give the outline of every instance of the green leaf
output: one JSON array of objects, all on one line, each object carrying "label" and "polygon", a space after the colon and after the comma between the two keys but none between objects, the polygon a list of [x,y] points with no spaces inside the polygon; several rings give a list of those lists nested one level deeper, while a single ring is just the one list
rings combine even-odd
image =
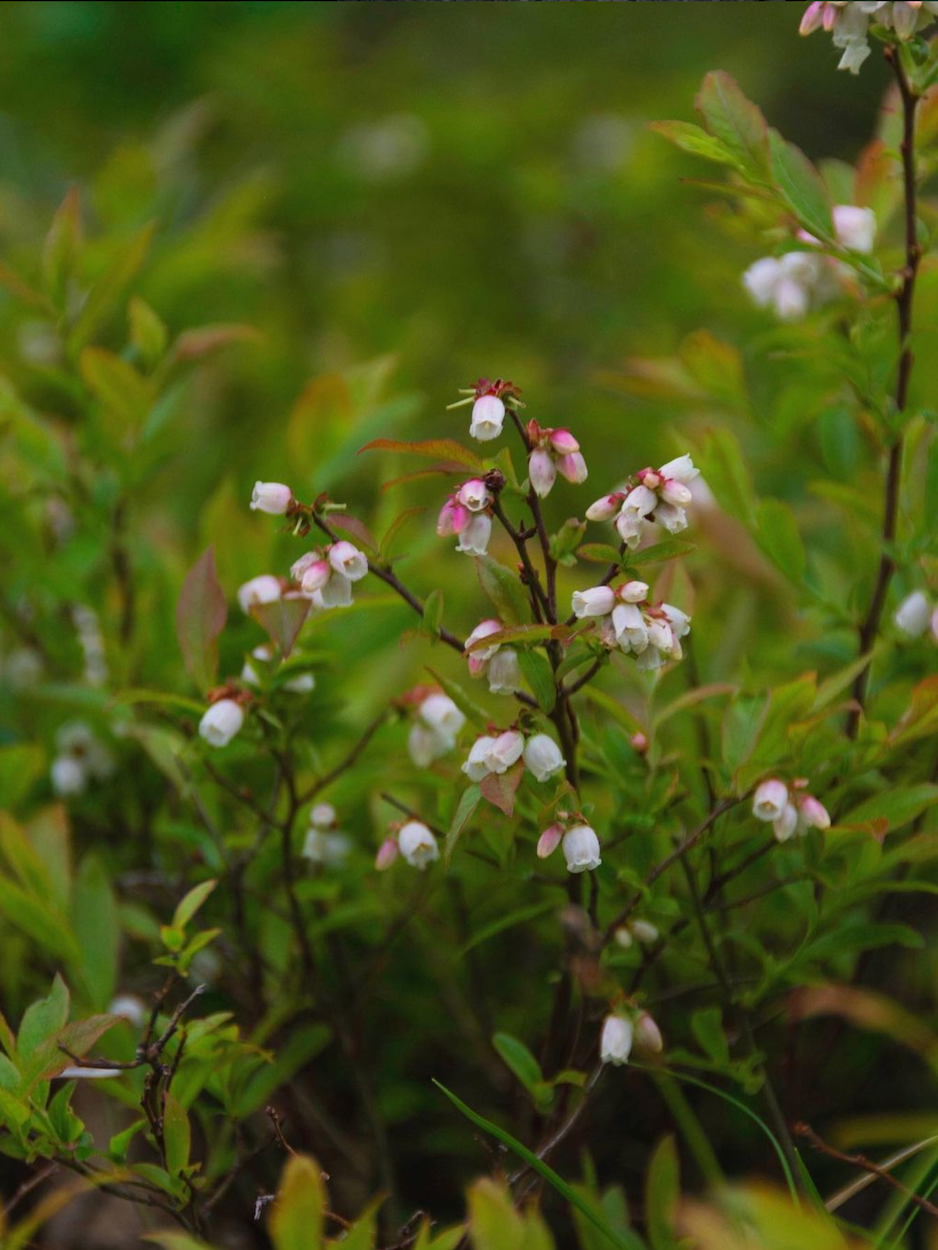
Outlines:
[{"label": "green leaf", "polygon": [[151,367],[157,363],[165,352],[168,341],[168,333],[165,325],[155,311],[141,297],[135,296],[129,301],[128,316],[130,326],[131,340],[145,363]]},{"label": "green leaf", "polygon": [[516,574],[488,555],[474,557],[479,578],[483,590],[495,607],[499,617],[504,623],[520,624],[530,620],[530,605],[527,595]]},{"label": "green leaf", "polygon": [[674,1231],[674,1220],[680,1195],[678,1158],[674,1138],[666,1135],[659,1143],[652,1155],[646,1179],[645,1194],[645,1207],[648,1236],[653,1250],[676,1250],[678,1244]]},{"label": "green leaf", "polygon": [[56,975],[48,997],[33,1003],[24,1012],[17,1038],[17,1049],[22,1059],[28,1059],[36,1052],[40,1045],[56,1035],[67,1023],[70,1001],[69,992],[60,976]]},{"label": "green leaf", "polygon": [[174,1176],[179,1175],[188,1166],[191,1143],[191,1131],[187,1113],[172,1093],[168,1091],[164,1101],[163,1130],[167,1170]]},{"label": "green leaf", "polygon": [[620,565],[622,558],[616,548],[609,544],[597,543],[588,543],[580,546],[577,550],[577,558],[593,563]]},{"label": "green leaf", "polygon": [[474,1111],[435,1078],[432,1082],[468,1120],[503,1143],[545,1180],[568,1202],[575,1207],[620,1250],[641,1250],[641,1241],[630,1234],[626,1235],[616,1233],[581,1197],[567,1182],[534,1153],[504,1130]]},{"label": "green leaf", "polygon": [[525,1088],[532,1093],[537,1085],[544,1080],[540,1065],[535,1057],[525,1044],[510,1034],[498,1031],[492,1038],[492,1044],[501,1058]]},{"label": "green leaf", "polygon": [[72,921],[75,934],[82,952],[81,972],[92,1006],[97,1010],[105,1009],[115,993],[118,961],[119,921],[117,907],[107,870],[97,856],[89,853],[82,861],[76,880],[72,900]]},{"label": "green leaf", "polygon": [[201,907],[218,884],[217,879],[209,879],[190,889],[176,907],[171,923],[174,928],[184,928]]},{"label": "green leaf", "polygon": [[85,383],[107,412],[118,420],[109,424],[110,432],[116,437],[122,437],[128,429],[137,429],[143,421],[149,409],[151,401],[150,387],[131,363],[103,348],[91,346],[83,350],[80,357],[80,370]]},{"label": "green leaf", "polygon": [[772,176],[786,202],[798,218],[800,224],[818,239],[825,240],[832,238],[834,234],[830,197],[818,171],[799,148],[785,139],[773,129],[769,136]]},{"label": "green leaf", "polygon": [[283,1172],[276,1200],[273,1205],[269,1223],[270,1236],[276,1250],[319,1250],[322,1246],[322,1231],[325,1194],[320,1167],[311,1157],[300,1155],[292,1155]]},{"label": "green leaf", "polygon": [[794,516],[788,505],[777,499],[764,499],[758,504],[757,515],[759,528],[756,536],[760,546],[773,562],[787,577],[800,586],[803,581],[806,564],[805,549]]},{"label": "green leaf", "polygon": [[476,784],[472,784],[462,794],[446,836],[444,850],[444,861],[448,866],[451,861],[453,852],[463,831],[480,803],[482,796],[480,787]]},{"label": "green leaf", "polygon": [[60,310],[65,306],[69,280],[74,270],[80,244],[81,229],[79,192],[77,186],[72,186],[56,212],[43,246],[42,268],[45,288],[54,305]]},{"label": "green leaf", "polygon": [[720,164],[729,165],[738,165],[738,160],[735,154],[722,142],[695,124],[678,121],[658,121],[649,123],[649,129],[661,135],[683,151]]},{"label": "green leaf", "polygon": [[888,829],[897,829],[909,823],[924,811],[938,803],[938,785],[922,784],[916,786],[894,789],[866,800],[847,813],[838,823],[845,825],[861,824],[872,821],[883,820],[888,821]]},{"label": "green leaf", "polygon": [[691,1029],[706,1056],[718,1064],[728,1063],[730,1058],[729,1048],[723,1025],[720,1007],[707,1007],[694,1012],[691,1018]]},{"label": "green leaf", "polygon": [[156,223],[149,223],[121,250],[113,262],[91,288],[81,312],[76,320],[69,337],[69,350],[75,354],[92,339],[100,326],[112,312],[126,287],[141,267],[149,249]]},{"label": "green leaf", "polygon": [[688,555],[696,550],[696,544],[683,540],[671,538],[634,552],[627,552],[623,560],[626,567],[640,567],[648,564],[667,561]]},{"label": "green leaf", "polygon": [[509,1192],[494,1180],[483,1178],[471,1187],[468,1193],[471,1237],[473,1250],[553,1250],[553,1242],[540,1216],[534,1208],[523,1212],[516,1210]]},{"label": "green leaf", "polygon": [[757,106],[747,99],[731,76],[721,71],[707,73],[694,103],[703,119],[708,133],[720,142],[732,155],[739,168],[761,179],[769,174],[769,142],[768,129],[764,118]]},{"label": "green leaf", "polygon": [[548,715],[553,709],[556,701],[556,688],[553,671],[548,660],[541,652],[525,648],[518,650],[517,657],[521,671],[530,686],[541,709]]},{"label": "green leaf", "polygon": [[192,567],[183,584],[176,609],[176,632],[187,670],[201,691],[206,691],[214,682],[218,660],[218,640],[227,619],[227,606],[224,593],[218,579],[213,549],[210,545]]},{"label": "green leaf", "polygon": [[423,627],[431,636],[438,636],[442,621],[444,605],[443,592],[437,588],[430,592],[424,602]]}]

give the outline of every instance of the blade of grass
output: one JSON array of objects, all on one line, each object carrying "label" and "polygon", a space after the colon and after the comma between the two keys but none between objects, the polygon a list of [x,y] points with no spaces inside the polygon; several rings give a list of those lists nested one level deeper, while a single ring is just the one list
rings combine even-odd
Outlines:
[{"label": "blade of grass", "polygon": [[508,1133],[473,1110],[440,1082],[434,1078],[433,1083],[470,1122],[497,1139],[514,1152],[556,1190],[564,1199],[578,1210],[620,1250],[644,1250],[643,1242],[636,1236],[630,1233],[628,1238],[622,1237],[609,1227],[569,1184],[533,1152]]}]

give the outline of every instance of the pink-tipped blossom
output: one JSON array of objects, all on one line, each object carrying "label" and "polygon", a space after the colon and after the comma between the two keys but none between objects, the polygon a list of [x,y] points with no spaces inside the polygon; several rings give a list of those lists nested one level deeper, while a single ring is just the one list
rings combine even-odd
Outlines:
[{"label": "pink-tipped blossom", "polygon": [[561,428],[545,431],[551,450],[562,456],[578,452],[580,448],[580,444],[569,430]]},{"label": "pink-tipped blossom", "polygon": [[531,487],[539,497],[547,497],[554,484],[557,473],[557,464],[554,458],[546,448],[535,448],[530,454],[528,467]]},{"label": "pink-tipped blossom", "polygon": [[327,549],[329,562],[333,571],[353,583],[365,577],[368,572],[368,560],[364,553],[348,541],[342,540],[330,545]]},{"label": "pink-tipped blossom", "polygon": [[503,627],[499,620],[490,618],[480,623],[469,635],[465,641],[469,669],[471,677],[480,677],[485,671],[488,663],[499,650],[499,643],[489,647],[480,647],[471,651],[473,644],[502,631]]},{"label": "pink-tipped blossom", "polygon": [[602,497],[594,502],[586,511],[586,519],[593,522],[599,522],[611,520],[616,517],[620,511],[625,498],[625,492],[616,491]]},{"label": "pink-tipped blossom", "polygon": [[560,457],[557,463],[557,468],[560,474],[569,482],[573,484],[580,484],[587,480],[588,474],[588,469],[584,458],[581,452],[577,451]]},{"label": "pink-tipped blossom", "polygon": [[378,850],[375,861],[375,868],[379,871],[385,871],[393,864],[399,853],[399,848],[397,840],[390,836],[384,840]]},{"label": "pink-tipped blossom", "polygon": [[280,579],[272,575],[261,575],[251,579],[239,587],[237,593],[238,602],[243,612],[248,613],[252,607],[278,602],[282,595],[282,585]]},{"label": "pink-tipped blossom", "polygon": [[545,859],[553,853],[561,843],[565,830],[563,823],[555,822],[543,831],[538,840],[536,852],[538,858]]},{"label": "pink-tipped blossom", "polygon": [[456,494],[456,501],[473,513],[480,512],[490,504],[492,499],[491,493],[483,480],[479,479],[470,479],[461,485]]},{"label": "pink-tipped blossom", "polygon": [[436,532],[440,536],[460,535],[468,525],[472,516],[470,510],[455,497],[451,496],[443,505],[438,518]]},{"label": "pink-tipped blossom", "polygon": [[814,797],[810,795],[799,796],[796,801],[799,829],[806,831],[811,827],[822,831],[830,828],[831,818],[826,808]]}]

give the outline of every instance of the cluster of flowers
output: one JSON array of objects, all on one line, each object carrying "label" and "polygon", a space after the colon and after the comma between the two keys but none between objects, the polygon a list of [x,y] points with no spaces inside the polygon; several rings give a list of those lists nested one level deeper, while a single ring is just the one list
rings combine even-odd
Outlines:
[{"label": "cluster of flowers", "polygon": [[543,831],[537,843],[537,856],[545,860],[561,845],[568,872],[575,874],[594,870],[601,865],[601,848],[598,836],[592,827],[585,823],[581,817],[570,817],[565,813],[559,813],[560,818]]},{"label": "cluster of flowers", "polygon": [[600,638],[609,649],[618,648],[627,654],[635,654],[638,670],[649,671],[660,668],[666,661],[682,659],[681,639],[689,633],[691,618],[678,608],[666,603],[650,604],[647,599],[649,588],[645,582],[630,581],[616,587],[599,586],[574,593],[572,597],[573,614],[579,619],[598,618],[600,622]]},{"label": "cluster of flowers", "polygon": [[448,497],[441,510],[437,524],[437,533],[441,536],[455,535],[460,539],[455,550],[469,554],[486,554],[492,530],[492,521],[489,509],[493,497],[482,479],[470,479],[460,485],[456,492]]},{"label": "cluster of flowers", "polygon": [[383,871],[390,867],[400,854],[409,865],[421,871],[425,870],[430,863],[439,859],[439,847],[435,835],[425,823],[416,819],[412,819],[392,827],[391,832],[381,845],[376,857],[375,865],[378,870]]},{"label": "cluster of flowers", "polygon": [[906,597],[898,607],[893,618],[896,627],[906,638],[913,639],[921,637],[930,628],[933,637],[938,643],[938,606],[934,606],[923,591],[915,591]]},{"label": "cluster of flowers", "polygon": [[[586,480],[589,472],[578,441],[568,429],[542,427],[533,419],[524,427],[529,448],[528,469],[531,488],[540,497],[547,497],[559,474],[572,484],[580,484]],[[521,392],[508,381],[481,379],[476,385],[464,392],[469,397],[450,407],[472,402],[469,435],[479,441],[491,441],[501,435],[507,410],[505,401],[515,405]],[[438,528],[440,533],[461,533],[459,528]],[[472,550],[462,544],[458,550]],[[465,506],[465,500],[457,500],[456,507],[461,503]],[[441,513],[441,527],[445,519]],[[485,529],[479,524],[479,533]]]},{"label": "cluster of flowers", "polygon": [[299,583],[303,595],[308,597],[319,594],[323,607],[349,606],[352,602],[352,584],[364,578],[368,572],[368,561],[366,556],[350,542],[342,540],[327,545],[322,549],[314,549],[301,556],[291,567],[291,577]]},{"label": "cluster of flowers", "polygon": [[772,824],[774,835],[779,842],[787,841],[797,833],[803,837],[811,827],[822,830],[830,827],[831,819],[826,809],[816,798],[805,792],[807,780],[797,779],[789,786],[776,777],[760,783],[753,796],[753,814],[757,819]]},{"label": "cluster of flowers", "polygon": [[419,767],[426,767],[455,748],[457,736],[465,724],[466,718],[453,700],[436,688],[418,687],[401,697],[401,704],[413,706],[415,716],[408,737],[408,752],[413,763]]},{"label": "cluster of flowers", "polygon": [[806,35],[821,27],[832,34],[834,46],[843,53],[838,67],[856,74],[870,54],[868,38],[870,25],[874,24],[894,33],[901,40],[906,40],[930,24],[938,12],[938,3],[931,0],[815,0],[808,7],[801,21],[800,33]]},{"label": "cluster of flowers", "polygon": [[586,516],[589,521],[605,521],[614,519],[619,538],[631,549],[638,547],[642,539],[647,522],[655,522],[674,535],[687,528],[686,506],[693,499],[688,483],[700,475],[690,456],[685,454],[668,462],[657,469],[646,468],[635,475],[626,488],[621,488],[599,499],[587,509]]},{"label": "cluster of flowers", "polygon": [[98,739],[88,725],[81,722],[72,722],[61,727],[56,734],[56,745],[57,753],[50,767],[50,778],[53,790],[60,798],[82,794],[90,783],[106,780],[114,771],[114,760],[110,753]]},{"label": "cluster of flowers", "polygon": [[475,645],[503,630],[504,626],[498,619],[490,618],[481,622],[465,640],[470,676],[477,679],[487,675],[490,692],[500,694],[514,694],[522,688],[522,678],[516,648],[498,643],[482,647]]},{"label": "cluster of flowers", "polygon": [[537,421],[532,419],[526,426],[530,448],[528,467],[531,487],[539,497],[545,497],[550,493],[558,473],[572,484],[581,484],[588,477],[588,470],[578,442],[569,430],[561,428],[556,429],[540,427]]},{"label": "cluster of flowers", "polygon": [[537,733],[526,739],[521,730],[511,729],[495,735],[485,735],[476,739],[461,769],[472,782],[480,782],[492,774],[503,774],[520,760],[539,782],[544,782],[563,768],[566,763],[558,746],[547,734]]},{"label": "cluster of flowers", "polygon": [[[780,320],[788,322],[796,321],[842,293],[844,281],[853,277],[850,268],[834,258],[815,251],[791,251],[779,257],[764,257],[753,263],[743,274],[743,283],[754,303],[761,308],[771,308]],[[848,205],[838,205],[833,208],[834,237],[842,247],[853,252],[866,255],[872,252],[877,228],[876,217],[872,209]],[[802,230],[797,237],[803,244],[818,245],[818,239]]]},{"label": "cluster of flowers", "polygon": [[616,1012],[606,1016],[600,1036],[600,1058],[602,1063],[621,1066],[627,1063],[634,1047],[639,1053],[648,1055],[660,1053],[663,1048],[663,1039],[658,1025],[646,1010],[638,1013],[622,1014]]},{"label": "cluster of flowers", "polygon": [[310,812],[309,825],[305,839],[302,854],[310,862],[328,867],[339,867],[345,862],[351,850],[351,841],[346,835],[338,831],[337,813],[330,803],[322,803],[314,806]]}]

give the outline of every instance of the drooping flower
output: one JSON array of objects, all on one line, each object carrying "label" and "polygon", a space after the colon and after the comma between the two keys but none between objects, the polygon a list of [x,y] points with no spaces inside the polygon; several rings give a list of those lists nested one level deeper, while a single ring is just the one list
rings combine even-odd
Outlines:
[{"label": "drooping flower", "polygon": [[326,546],[323,550],[315,549],[302,555],[291,567],[291,576],[299,583],[304,596],[320,596],[323,607],[348,606],[352,603],[352,584],[360,580],[368,573],[369,567],[366,555],[348,541],[341,540]]},{"label": "drooping flower", "polygon": [[546,497],[552,488],[558,473],[571,483],[579,484],[586,480],[588,471],[577,440],[569,430],[561,428],[542,428],[537,421],[532,419],[526,427],[530,450],[528,466],[531,487],[539,497]]},{"label": "drooping flower", "polygon": [[410,820],[401,827],[398,834],[398,846],[401,854],[410,865],[422,871],[432,862],[439,858],[439,849],[437,841],[431,830],[422,821]]},{"label": "drooping flower", "polygon": [[632,1049],[633,1039],[633,1024],[627,1017],[612,1013],[604,1021],[600,1039],[600,1058],[602,1063],[620,1066],[627,1063]]},{"label": "drooping flower", "polygon": [[257,481],[254,486],[250,506],[251,510],[258,510],[273,515],[284,515],[288,513],[295,502],[291,488],[285,484]]},{"label": "drooping flower", "polygon": [[489,689],[492,693],[511,695],[522,689],[522,675],[517,652],[513,647],[497,647],[497,650],[487,663],[487,674]]},{"label": "drooping flower", "polygon": [[465,716],[452,699],[440,691],[432,690],[424,695],[417,706],[416,718],[409,732],[408,749],[412,760],[419,767],[425,767],[454,748],[457,736],[465,724]]},{"label": "drooping flower", "polygon": [[820,28],[831,33],[834,45],[843,55],[837,68],[856,74],[870,54],[868,36],[871,22],[893,32],[901,40],[906,40],[929,25],[938,11],[938,3],[930,0],[830,0],[814,0],[803,14],[799,32],[805,36]]},{"label": "drooping flower", "polygon": [[473,645],[494,634],[501,632],[503,628],[502,623],[498,619],[490,618],[481,622],[469,635],[464,642],[467,655],[470,675],[475,678],[480,677],[486,670],[487,664],[498,651],[500,644],[497,643],[489,647],[479,647],[472,649]]},{"label": "drooping flower", "polygon": [[547,734],[539,733],[530,737],[525,744],[523,755],[525,766],[539,782],[544,782],[564,767],[566,762],[557,744]]},{"label": "drooping flower", "polygon": [[575,874],[596,869],[601,863],[601,850],[598,836],[590,826],[581,822],[569,828],[564,835],[561,843],[568,871]]},{"label": "drooping flower", "polygon": [[469,521],[459,534],[459,541],[455,550],[460,552],[477,555],[486,555],[492,529],[492,519],[485,513],[478,513],[473,515]]},{"label": "drooping flower", "polygon": [[753,796],[753,815],[758,819],[765,822],[772,822],[778,820],[783,814],[788,803],[788,787],[776,777],[760,783]]},{"label": "drooping flower", "polygon": [[781,842],[787,841],[797,833],[803,836],[812,828],[824,830],[830,827],[831,819],[827,809],[815,798],[806,792],[807,781],[803,779],[796,780],[789,786],[777,778],[769,778],[757,787],[753,797],[753,815],[758,819],[771,824],[776,839]]},{"label": "drooping flower", "polygon": [[480,441],[490,441],[501,435],[506,410],[503,400],[495,394],[490,393],[479,396],[473,403],[470,427],[470,435]]},{"label": "drooping flower", "polygon": [[105,781],[113,772],[115,767],[112,755],[86,723],[74,720],[61,726],[56,734],[56,755],[50,767],[50,779],[54,792],[61,797],[67,797],[83,793],[91,782]]},{"label": "drooping flower", "polygon": [[209,706],[201,719],[199,726],[199,734],[209,745],[219,748],[226,746],[235,737],[242,727],[244,720],[244,712],[240,704],[231,698],[223,698]]},{"label": "drooping flower", "polygon": [[525,743],[524,737],[518,730],[509,730],[497,735],[485,735],[477,739],[470,750],[469,755],[462,768],[471,781],[479,782],[491,773],[502,774],[521,758]]},{"label": "drooping flower", "polygon": [[542,859],[547,858],[555,851],[560,844],[566,828],[562,822],[555,822],[542,832],[537,843],[536,852],[537,856]]},{"label": "drooping flower", "polygon": [[598,586],[582,591],[574,592],[572,596],[572,609],[575,616],[579,619],[590,617],[599,617],[607,615],[613,610],[616,602],[615,592],[608,586]]},{"label": "drooping flower", "polygon": [[930,602],[925,594],[921,591],[914,591],[904,599],[896,610],[893,619],[896,627],[906,638],[913,639],[921,637],[928,629],[932,611]]}]

